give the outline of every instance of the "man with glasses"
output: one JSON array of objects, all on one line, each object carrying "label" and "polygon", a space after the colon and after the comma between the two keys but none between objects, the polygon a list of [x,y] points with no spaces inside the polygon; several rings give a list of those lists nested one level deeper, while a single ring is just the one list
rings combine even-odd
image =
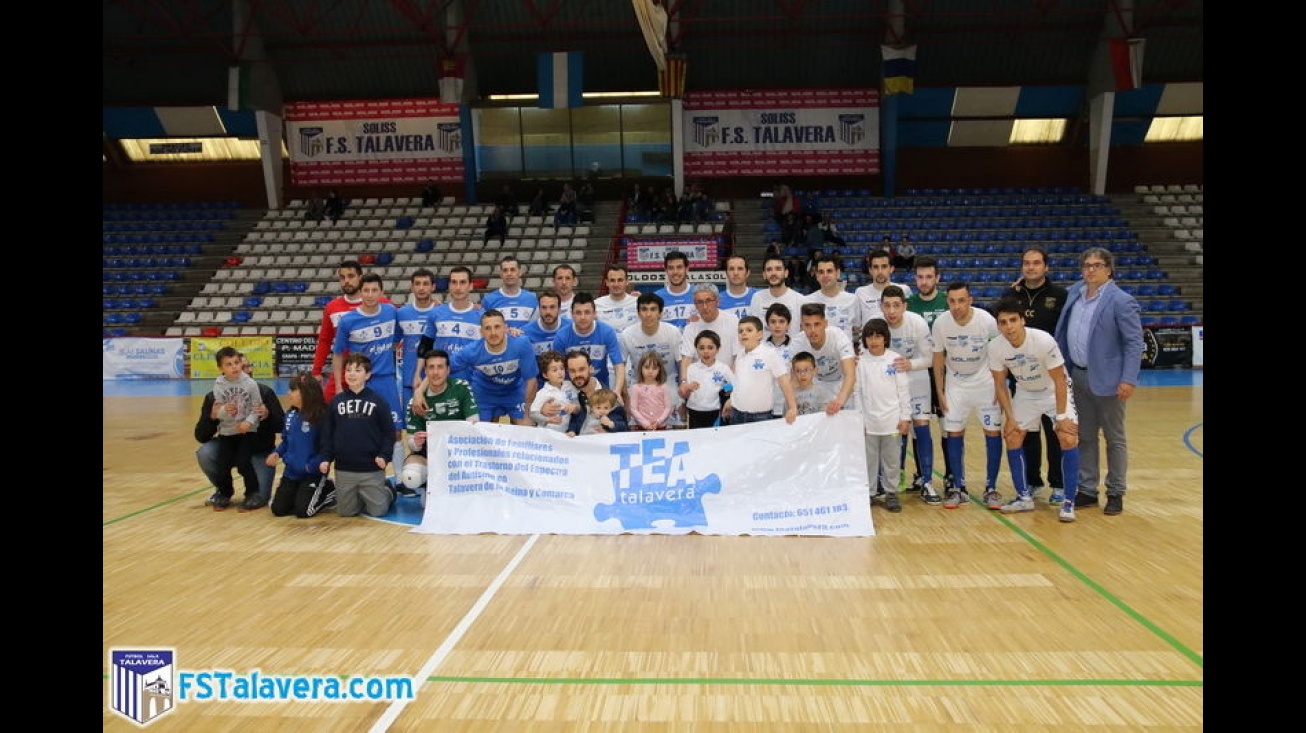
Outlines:
[{"label": "man with glasses", "polygon": [[[1080,461],[1075,507],[1098,506],[1099,460],[1098,433],[1105,435],[1107,462],[1106,487],[1107,501],[1102,513],[1113,516],[1122,513],[1128,458],[1125,424],[1125,403],[1133,394],[1138,381],[1144,344],[1139,303],[1114,282],[1114,257],[1106,248],[1090,247],[1080,257],[1082,280],[1069,288],[1066,304],[1056,326],[1056,342],[1069,363],[1073,396],[1079,418]],[[1077,477],[1065,476],[1067,483]]]},{"label": "man with glasses", "polygon": [[[689,398],[688,380],[682,379],[697,358],[696,338],[706,329],[716,333],[721,340],[716,359],[722,364],[733,365],[735,356],[743,351],[738,335],[739,318],[735,315],[720,309],[720,293],[714,285],[703,283],[694,287],[692,294],[696,318],[691,319],[681,330],[681,342],[679,352],[679,373],[682,377],[673,404],[682,403]],[[673,413],[677,421],[687,421],[687,416],[681,414],[682,410],[678,407]]]}]

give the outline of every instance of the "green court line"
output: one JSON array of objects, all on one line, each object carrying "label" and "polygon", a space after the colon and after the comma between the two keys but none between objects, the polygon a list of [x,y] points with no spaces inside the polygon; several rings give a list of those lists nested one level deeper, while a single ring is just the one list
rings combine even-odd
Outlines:
[{"label": "green court line", "polygon": [[122,516],[104,521],[102,527],[107,527],[113,524],[141,515],[150,511],[177,503],[191,498],[203,493],[212,487],[196,490],[188,493],[127,514]]},{"label": "green court line", "polygon": [[[1164,641],[1199,667],[1204,667],[1203,657],[1185,646],[1174,637],[1155,624],[1073,566],[1019,526],[1015,524],[1006,516],[995,510],[988,510],[979,497],[970,497],[969,501],[974,505],[982,507],[996,519],[1023,539],[1042,554],[1060,566],[1095,592]],[[935,470],[933,474],[942,482],[947,475]],[[913,451],[908,451],[910,457],[915,458]]]},{"label": "green court line", "polygon": [[[1015,533],[1046,557],[1054,562],[1092,590],[1195,664],[1204,669],[1204,660],[1202,656],[1184,645],[1180,641],[1097,583],[1001,513],[985,508],[993,517]],[[202,493],[208,489],[201,489],[104,522],[105,527],[141,514],[188,499]],[[907,684],[965,684],[960,682],[933,683],[926,681],[915,682],[887,681],[850,681],[842,684],[902,685]],[[746,684],[837,684],[825,681],[805,682],[755,680]],[[451,678],[433,677],[427,679],[441,681],[494,681],[494,678]],[[710,681],[681,681],[680,684],[736,684],[731,680]],[[593,681],[594,684],[643,684],[643,682],[627,681]],[[1078,680],[1062,682],[1041,682],[1037,684],[1079,684]],[[978,497],[970,497],[971,504],[984,506]],[[942,481],[946,476],[936,470],[935,475]],[[651,680],[646,683],[674,683],[661,680]],[[1084,684],[1115,684],[1109,682],[1090,682]],[[1022,682],[1007,682],[1001,684],[1026,684]],[[990,684],[978,680],[972,684]],[[540,683],[554,681],[541,679]]]},{"label": "green court line", "polygon": [[424,681],[432,683],[511,684],[540,685],[697,685],[822,686],[868,686],[883,687],[900,686],[923,687],[1020,687],[1039,686],[1082,687],[1103,686],[1126,687],[1204,687],[1203,680],[1070,679],[925,680],[917,679],[896,680],[888,679],[774,679],[739,678],[553,678],[430,676]]}]

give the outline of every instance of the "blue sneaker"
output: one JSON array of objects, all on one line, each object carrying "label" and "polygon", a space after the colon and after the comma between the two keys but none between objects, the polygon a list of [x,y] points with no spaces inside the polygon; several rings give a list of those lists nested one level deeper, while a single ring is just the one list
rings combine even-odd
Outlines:
[{"label": "blue sneaker", "polygon": [[1065,500],[1065,492],[1063,488],[1053,487],[1050,495],[1048,501],[1050,505],[1055,506],[1059,504]]}]

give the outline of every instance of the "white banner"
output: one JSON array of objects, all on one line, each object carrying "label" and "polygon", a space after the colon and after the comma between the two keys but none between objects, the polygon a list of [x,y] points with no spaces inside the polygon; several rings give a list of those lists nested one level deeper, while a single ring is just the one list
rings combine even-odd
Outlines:
[{"label": "white banner", "polygon": [[[727,280],[724,270],[690,270],[689,281],[693,284],[704,282],[716,284],[725,284]],[[628,282],[635,284],[650,284],[665,285],[666,276],[663,271],[651,272],[642,272],[630,271],[628,275]]]},{"label": "white banner", "polygon": [[1203,352],[1204,344],[1204,324],[1197,326],[1192,326],[1192,366],[1196,368],[1202,368],[1204,365],[1204,356]]},{"label": "white banner", "polygon": [[102,367],[103,379],[186,379],[185,360],[185,342],[183,338],[153,338],[120,337],[103,339],[103,358]]},{"label": "white banner", "polygon": [[856,107],[794,108],[769,110],[751,109],[730,109],[704,110],[685,113],[685,150],[687,154],[728,150],[757,151],[836,151],[843,152],[878,148],[878,131],[870,128],[869,123],[875,119],[870,109]]},{"label": "white banner", "polygon": [[571,438],[551,430],[482,422],[442,421],[428,423],[430,468],[424,521],[413,532],[437,534],[623,534],[681,534],[779,536],[874,536],[860,415],[849,410],[834,415],[801,415],[792,426],[781,419],[722,428],[620,433]]}]

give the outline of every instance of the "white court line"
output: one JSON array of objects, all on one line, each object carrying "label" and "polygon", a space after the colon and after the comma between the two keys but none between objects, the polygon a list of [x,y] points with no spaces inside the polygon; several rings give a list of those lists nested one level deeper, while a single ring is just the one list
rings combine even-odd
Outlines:
[{"label": "white court line", "polygon": [[[540,535],[536,534],[531,536],[483,593],[473,606],[444,641],[419,670],[414,679],[414,700],[422,684],[444,660],[483,611],[504,582],[533,546]],[[394,700],[371,728],[369,733],[382,733],[388,730],[410,701],[406,700]]]}]

